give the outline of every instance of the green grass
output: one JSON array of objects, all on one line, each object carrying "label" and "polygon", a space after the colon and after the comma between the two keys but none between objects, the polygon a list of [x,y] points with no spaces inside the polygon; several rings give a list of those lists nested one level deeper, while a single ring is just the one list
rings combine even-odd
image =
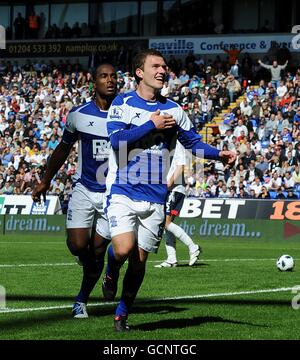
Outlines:
[{"label": "green grass", "polygon": [[[0,284],[5,287],[7,295],[6,306],[11,309],[20,308],[35,308],[70,304],[70,308],[14,313],[0,313],[0,339],[94,339],[98,340],[129,339],[149,340],[186,339],[300,339],[300,310],[294,310],[291,305],[292,298],[296,295],[290,291],[269,293],[205,297],[196,296],[254,290],[284,288],[300,285],[299,268],[296,266],[293,272],[280,273],[275,266],[275,260],[278,256],[286,253],[291,255],[296,259],[300,259],[300,247],[297,239],[276,241],[257,239],[224,240],[213,238],[200,241],[204,251],[199,263],[192,267],[187,266],[188,253],[186,248],[178,243],[178,256],[179,264],[178,268],[164,269],[153,268],[157,261],[165,259],[165,249],[163,243],[158,254],[150,256],[145,279],[130,317],[131,332],[124,334],[115,333],[112,326],[112,319],[115,303],[103,303],[100,283],[93,291],[90,303],[98,303],[100,305],[89,307],[89,319],[77,320],[70,317],[71,306],[80,284],[82,268],[76,265],[52,266],[0,267]],[[0,237],[0,264],[74,263],[66,247],[64,239],[47,237],[32,237],[26,234],[21,236],[8,235]]]}]

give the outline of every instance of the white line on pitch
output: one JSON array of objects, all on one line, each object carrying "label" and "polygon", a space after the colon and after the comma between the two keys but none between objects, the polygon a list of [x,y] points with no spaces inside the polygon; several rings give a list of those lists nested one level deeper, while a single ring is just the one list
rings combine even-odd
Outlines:
[{"label": "white line on pitch", "polygon": [[[69,266],[78,265],[74,262],[69,262],[71,263],[35,263],[29,264],[31,263],[25,264],[0,264],[0,268],[4,268],[23,267],[46,267],[65,266]],[[244,262],[251,261],[274,261],[277,259],[273,258],[248,258],[250,259],[245,258],[221,259],[205,259],[201,258],[200,261],[205,262],[233,262],[246,261]],[[162,260],[149,260],[148,263],[158,263],[164,261]],[[188,260],[183,260],[179,262],[181,263],[188,262]],[[295,258],[294,258],[294,260],[299,260]]]},{"label": "white line on pitch", "polygon": [[19,267],[46,267],[63,266],[69,266],[78,265],[74,262],[72,263],[46,263],[28,264],[0,264],[0,268],[4,268]]},{"label": "white line on pitch", "polygon": [[14,245],[23,244],[35,244],[40,245],[40,244],[44,245],[49,244],[61,244],[65,245],[65,242],[61,241],[55,241],[49,242],[45,240],[44,242],[27,241],[17,241],[13,242],[9,241],[0,241],[0,245],[3,244],[10,244]]},{"label": "white line on pitch", "polygon": [[[285,288],[262,289],[258,290],[248,290],[236,292],[213,293],[207,294],[203,294],[187,296],[172,297],[168,297],[149,299],[150,302],[158,302],[180,300],[197,299],[215,297],[226,297],[242,295],[246,295],[268,293],[285,292],[294,290],[294,287],[289,287]],[[45,311],[52,310],[67,309],[72,307],[72,305],[61,305],[44,307],[30,308],[12,308],[0,309],[0,314],[11,313],[24,312]],[[102,302],[100,303],[92,303],[88,305],[88,307],[105,306],[115,304],[115,302]],[[142,301],[140,302],[137,301],[137,303],[143,303]]]}]

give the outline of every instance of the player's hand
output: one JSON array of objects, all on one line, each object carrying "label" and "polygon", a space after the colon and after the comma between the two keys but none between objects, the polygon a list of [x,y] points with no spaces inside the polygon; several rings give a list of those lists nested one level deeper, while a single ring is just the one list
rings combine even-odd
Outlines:
[{"label": "player's hand", "polygon": [[235,162],[237,157],[236,153],[235,153],[231,151],[221,151],[219,154],[220,157],[222,162],[226,163],[224,164],[233,165]]},{"label": "player's hand", "polygon": [[41,183],[37,184],[33,190],[32,195],[32,200],[35,202],[41,202],[41,195],[43,195],[43,199],[45,202],[46,198],[46,193],[49,188],[49,185],[48,185],[42,181]]},{"label": "player's hand", "polygon": [[160,114],[160,110],[157,110],[156,112],[152,114],[150,118],[154,124],[157,130],[162,130],[170,128],[171,128],[176,125],[176,122],[172,115],[168,114]]}]

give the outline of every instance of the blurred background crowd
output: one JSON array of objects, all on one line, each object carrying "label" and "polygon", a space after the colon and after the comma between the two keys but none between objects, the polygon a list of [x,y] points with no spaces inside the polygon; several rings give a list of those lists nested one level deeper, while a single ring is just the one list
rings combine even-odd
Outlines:
[{"label": "blurred background crowd", "polygon": [[[223,109],[228,109],[222,117],[222,122],[216,126],[212,136],[204,140],[221,149],[230,149],[238,154],[236,163],[231,169],[219,162],[210,161],[205,163],[203,172],[198,173],[190,169],[186,175],[188,196],[204,197],[275,198],[300,198],[300,66],[291,62],[283,61],[279,64],[266,57],[261,61],[235,50],[227,54],[226,58],[222,59],[218,56],[212,60],[207,60],[189,53],[183,61],[171,56],[168,61],[169,73],[161,93],[165,96],[177,102],[184,109],[199,132],[207,126],[216,124],[215,118],[224,113]],[[29,60],[21,67],[17,62],[1,61],[0,66],[0,194],[30,194],[33,188],[42,178],[50,156],[61,140],[67,116],[71,108],[93,100],[93,69],[83,69],[80,64],[61,61],[49,63]],[[49,193],[59,196],[63,208],[67,205],[77,162],[77,149],[75,145],[68,159],[53,181]],[[128,92],[135,89],[136,83],[131,73],[123,69],[118,71],[118,92]]]}]

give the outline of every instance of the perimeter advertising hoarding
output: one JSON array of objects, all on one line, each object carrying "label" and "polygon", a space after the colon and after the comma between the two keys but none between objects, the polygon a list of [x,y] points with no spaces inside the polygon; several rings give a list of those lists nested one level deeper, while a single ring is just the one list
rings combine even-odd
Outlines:
[{"label": "perimeter advertising hoarding", "polygon": [[[227,219],[177,218],[176,223],[181,227],[194,239],[208,238],[212,240],[242,239],[243,240],[260,239],[266,241],[300,241],[300,229],[299,222],[295,221],[283,221],[263,220],[239,219],[237,220]],[[65,215],[0,215],[0,238],[5,239],[5,234],[20,234],[29,233],[35,236],[56,236],[65,237]]]},{"label": "perimeter advertising hoarding", "polygon": [[103,55],[108,54],[119,54],[121,50],[131,51],[129,50],[137,51],[140,49],[148,47],[148,40],[142,39],[120,39],[116,40],[112,39],[108,40],[98,39],[93,40],[65,41],[53,41],[53,40],[18,42],[8,41],[5,50],[1,50],[0,54],[1,58],[23,57],[66,57],[89,56],[93,54],[99,54]]},{"label": "perimeter advertising hoarding", "polygon": [[4,237],[5,234],[22,233],[28,233],[42,235],[54,235],[65,236],[65,216],[59,215],[2,215],[0,218],[0,237]]},{"label": "perimeter advertising hoarding", "polygon": [[230,50],[233,46],[237,49],[249,53],[265,53],[272,47],[283,48],[287,48],[292,52],[299,52],[299,49],[294,47],[292,42],[296,34],[276,34],[252,35],[221,36],[185,37],[153,38],[149,40],[149,47],[160,51],[165,55],[187,55],[188,53],[201,54],[225,54],[223,49]]},{"label": "perimeter advertising hoarding", "polygon": [[255,219],[278,220],[287,220],[300,221],[300,201],[274,200],[256,200],[234,199],[221,199],[219,198],[203,199],[186,198],[184,202],[182,209],[180,213],[180,217],[185,218],[223,219]]},{"label": "perimeter advertising hoarding", "polygon": [[184,203],[180,216],[175,222],[180,226],[193,238],[200,238],[221,239],[225,240],[230,238],[249,239],[256,239],[260,238],[266,241],[281,240],[293,240],[300,241],[300,201],[266,200],[223,199],[197,199],[187,198]]},{"label": "perimeter advertising hoarding", "polygon": [[[220,240],[225,241],[230,239],[249,240],[260,239],[264,241],[300,241],[300,230],[299,223],[294,221],[251,220],[247,219],[232,220],[226,219],[209,219],[189,218],[191,219],[177,218],[176,222],[188,235],[194,239],[199,239],[204,238],[216,241]],[[293,228],[290,232],[289,228]]]},{"label": "perimeter advertising hoarding", "polygon": [[[207,237],[214,239],[224,239],[233,238],[250,239],[261,238],[267,241],[280,240],[300,240],[300,201],[245,200],[241,199],[195,199],[189,198],[185,200],[180,216],[176,221],[189,235],[196,238]],[[7,214],[0,216],[0,234],[31,232],[32,234],[36,233],[65,235],[65,215],[17,215]]]},{"label": "perimeter advertising hoarding", "polygon": [[30,215],[28,214],[37,215],[41,215],[45,214],[49,215],[60,214],[62,213],[59,198],[51,195],[47,196],[46,201],[42,201],[39,203],[34,203],[30,195],[2,195],[0,198],[0,215],[9,214],[16,215],[14,214],[23,215]]}]

